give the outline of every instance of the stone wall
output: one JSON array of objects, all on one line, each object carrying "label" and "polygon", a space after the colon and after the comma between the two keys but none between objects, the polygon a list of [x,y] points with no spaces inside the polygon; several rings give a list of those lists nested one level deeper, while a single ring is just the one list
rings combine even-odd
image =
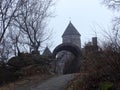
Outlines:
[{"label": "stone wall", "polygon": [[64,50],[60,52],[59,52],[57,56],[56,67],[56,73],[60,74],[64,74],[65,71],[66,73],[65,68],[69,68],[69,67],[71,63],[74,58],[74,55],[70,52]]},{"label": "stone wall", "polygon": [[63,43],[70,43],[76,45],[81,49],[81,40],[79,35],[66,35],[68,36],[64,36],[63,39]]}]

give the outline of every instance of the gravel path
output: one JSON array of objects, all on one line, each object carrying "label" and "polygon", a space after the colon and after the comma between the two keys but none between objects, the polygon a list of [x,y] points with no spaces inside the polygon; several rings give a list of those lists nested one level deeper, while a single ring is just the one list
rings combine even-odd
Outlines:
[{"label": "gravel path", "polygon": [[74,78],[76,76],[73,74],[68,74],[66,75],[60,75],[49,79],[42,83],[38,83],[34,85],[28,86],[20,87],[14,90],[63,90],[64,86],[68,83],[67,82]]}]

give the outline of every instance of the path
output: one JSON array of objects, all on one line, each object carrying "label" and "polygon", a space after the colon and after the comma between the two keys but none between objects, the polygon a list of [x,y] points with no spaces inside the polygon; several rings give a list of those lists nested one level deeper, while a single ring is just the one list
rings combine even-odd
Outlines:
[{"label": "path", "polygon": [[38,83],[34,85],[28,86],[20,87],[14,90],[63,90],[64,86],[66,85],[68,81],[72,80],[75,76],[74,74],[68,74],[66,75],[60,75],[49,79],[42,83]]}]

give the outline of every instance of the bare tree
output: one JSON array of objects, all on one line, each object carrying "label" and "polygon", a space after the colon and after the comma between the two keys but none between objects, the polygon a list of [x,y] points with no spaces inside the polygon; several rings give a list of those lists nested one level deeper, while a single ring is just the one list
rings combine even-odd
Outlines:
[{"label": "bare tree", "polygon": [[8,38],[9,38],[12,44],[12,49],[15,56],[17,56],[18,51],[20,51],[19,48],[19,44],[23,42],[20,42],[20,38],[21,34],[19,30],[18,32],[16,29],[16,33],[14,29],[13,29],[11,30],[10,30],[8,34]]},{"label": "bare tree", "polygon": [[107,8],[110,8],[114,10],[120,10],[120,0],[103,0],[103,3],[107,6],[109,7]]},{"label": "bare tree", "polygon": [[19,29],[25,37],[24,37],[26,41],[27,39],[26,44],[28,44],[30,47],[30,51],[38,51],[40,46],[41,46],[41,43],[49,37],[47,35],[44,39],[45,33],[45,31],[47,23],[47,18],[51,16],[51,14],[50,10],[53,4],[53,0],[26,0],[22,5],[22,6],[17,13],[19,13],[19,17],[15,18],[15,22],[14,25],[19,28]]},{"label": "bare tree", "polygon": [[12,52],[12,44],[8,41],[10,40],[3,39],[0,45],[0,60],[4,65],[4,63],[9,57]]},{"label": "bare tree", "polygon": [[21,0],[0,0],[0,43],[2,40],[3,37],[4,39],[5,34],[8,29],[8,27],[12,24],[10,23],[14,20],[12,19],[17,16],[16,13],[16,12],[18,9],[20,5]]},{"label": "bare tree", "polygon": [[[107,35],[109,38],[109,43],[113,48],[115,50],[118,52],[120,49],[120,16],[119,15],[115,17],[112,21],[112,26],[113,24],[112,30],[112,34],[107,33]],[[120,8],[120,0],[103,0],[103,3],[109,8],[118,12],[119,14]]]},{"label": "bare tree", "polygon": [[[40,47],[42,42],[49,38],[47,35],[45,38],[45,33],[44,31],[46,27],[47,23],[47,18],[51,16],[51,10],[50,10],[53,4],[53,0],[0,0],[0,55],[1,53],[0,57],[3,61],[3,57],[9,58],[8,57],[8,56],[14,53],[14,55],[17,55],[18,51],[20,51],[21,48],[22,52],[26,47],[26,45],[30,45],[29,46],[31,50],[29,51],[35,50],[33,51],[38,51],[39,47]],[[9,54],[10,52],[11,54]]]}]

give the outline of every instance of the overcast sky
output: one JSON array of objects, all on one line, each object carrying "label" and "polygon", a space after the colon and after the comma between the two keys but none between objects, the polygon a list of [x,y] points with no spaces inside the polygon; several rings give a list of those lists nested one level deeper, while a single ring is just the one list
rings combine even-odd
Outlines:
[{"label": "overcast sky", "polygon": [[53,36],[52,41],[54,41],[53,43],[53,47],[54,49],[57,45],[62,43],[62,39],[61,37],[66,28],[69,23],[70,20],[79,32],[80,32],[81,36],[82,45],[83,47],[84,43],[90,41],[92,37],[94,37],[96,35],[95,32],[97,32],[97,33],[98,38],[102,38],[101,32],[99,26],[105,27],[105,28],[109,27],[110,24],[113,16],[114,16],[112,11],[108,9],[103,5],[99,2],[103,0],[59,0],[55,6],[56,7],[55,12],[56,17],[51,19],[50,23],[50,27],[53,31]]}]

